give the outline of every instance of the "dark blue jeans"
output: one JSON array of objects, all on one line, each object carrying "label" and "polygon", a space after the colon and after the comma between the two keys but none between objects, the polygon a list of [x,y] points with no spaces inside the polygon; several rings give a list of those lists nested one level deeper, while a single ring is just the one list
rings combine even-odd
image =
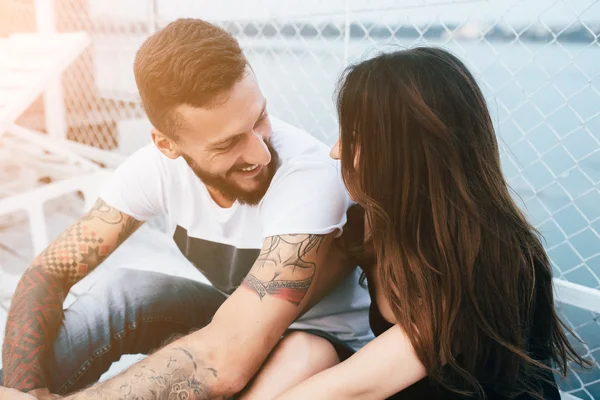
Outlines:
[{"label": "dark blue jeans", "polygon": [[[124,354],[149,354],[175,335],[188,333],[206,326],[226,297],[214,288],[192,280],[153,272],[121,269],[111,271],[65,310],[64,318],[51,354],[47,358],[45,369],[49,388],[53,393],[64,394],[81,389],[95,382]],[[2,379],[0,370],[0,385]]]}]

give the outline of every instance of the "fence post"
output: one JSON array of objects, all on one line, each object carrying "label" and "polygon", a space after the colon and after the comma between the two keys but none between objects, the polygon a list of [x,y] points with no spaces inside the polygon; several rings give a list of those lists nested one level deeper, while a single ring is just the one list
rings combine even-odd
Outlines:
[{"label": "fence post", "polygon": [[[59,77],[49,82],[44,95],[44,103],[45,125],[47,134],[52,138],[65,139],[67,131],[65,116],[65,108],[62,90],[62,79]],[[39,34],[46,35],[50,35],[56,33],[56,26],[54,4],[54,0],[35,0],[35,9],[37,30]]]},{"label": "fence post", "polygon": [[151,2],[149,20],[150,30],[150,34],[152,34],[158,31],[159,27],[158,16],[158,6],[157,1],[159,0],[152,0]]},{"label": "fence post", "polygon": [[349,53],[350,31],[350,11],[349,7],[348,0],[344,0],[344,14],[345,18],[344,27],[345,31],[344,32],[344,50],[343,57],[344,69],[348,65],[349,59]]}]

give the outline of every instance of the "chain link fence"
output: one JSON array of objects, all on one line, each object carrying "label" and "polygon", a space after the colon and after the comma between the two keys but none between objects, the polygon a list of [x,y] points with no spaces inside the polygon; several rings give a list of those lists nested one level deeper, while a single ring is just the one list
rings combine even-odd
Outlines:
[{"label": "chain link fence", "polygon": [[[556,277],[594,289],[600,289],[600,0],[370,0],[290,0],[286,1],[262,0],[193,1],[189,0],[54,0],[56,31],[87,30],[94,43],[64,75],[63,86],[69,139],[99,148],[127,154],[149,140],[148,125],[138,98],[131,66],[136,50],[148,35],[179,16],[204,18],[226,28],[239,39],[259,79],[271,113],[306,130],[331,145],[338,133],[332,93],[344,67],[379,51],[425,44],[446,47],[467,62],[484,89],[502,145],[502,159],[505,173],[520,202],[546,238]],[[587,343],[580,350],[596,363],[600,358],[600,316],[575,307],[558,305],[566,320]],[[0,35],[35,30],[35,0],[0,0]],[[584,399],[600,398],[600,369],[585,373],[574,370],[562,385],[563,390]],[[18,123],[44,131],[42,99]]]}]

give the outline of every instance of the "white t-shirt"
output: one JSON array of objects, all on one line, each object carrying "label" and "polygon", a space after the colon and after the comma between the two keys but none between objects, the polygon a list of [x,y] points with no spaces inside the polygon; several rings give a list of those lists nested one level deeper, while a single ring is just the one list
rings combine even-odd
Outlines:
[{"label": "white t-shirt", "polygon": [[[166,216],[177,245],[187,259],[219,290],[228,295],[238,287],[252,266],[266,237],[287,234],[327,234],[337,230],[340,235],[346,220],[346,214],[350,201],[340,176],[339,163],[330,159],[328,148],[314,137],[278,119],[271,117],[273,128],[271,142],[279,157],[280,163],[267,192],[258,206],[243,205],[236,202],[229,208],[222,208],[214,202],[206,187],[182,158],[172,160],[163,155],[152,143],[141,148],[118,167],[100,196],[109,205],[141,221],[158,216]],[[368,322],[369,294],[358,283],[358,269],[336,289],[291,326],[298,329],[317,329],[330,333],[356,349],[372,338]]]}]

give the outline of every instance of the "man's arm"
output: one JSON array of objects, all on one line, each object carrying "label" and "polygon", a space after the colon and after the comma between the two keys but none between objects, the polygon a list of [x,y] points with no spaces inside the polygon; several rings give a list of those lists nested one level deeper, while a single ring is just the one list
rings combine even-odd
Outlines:
[{"label": "man's arm", "polygon": [[168,345],[118,376],[73,396],[68,399],[211,399],[229,397],[241,391],[257,371],[289,325],[303,312],[343,279],[353,268],[339,247],[332,245],[333,235],[284,235],[267,238],[260,255],[242,285],[221,306],[208,326]]},{"label": "man's arm", "polygon": [[0,387],[0,400],[36,400],[36,397],[34,397],[28,394],[13,389],[2,387]]},{"label": "man's arm", "polygon": [[7,320],[4,343],[2,351],[4,380],[4,386],[26,391],[47,387],[43,369],[43,358],[54,340],[63,317],[63,302],[70,288],[94,269],[143,223],[98,200],[91,210],[64,232],[40,254],[22,276],[12,300]]}]

